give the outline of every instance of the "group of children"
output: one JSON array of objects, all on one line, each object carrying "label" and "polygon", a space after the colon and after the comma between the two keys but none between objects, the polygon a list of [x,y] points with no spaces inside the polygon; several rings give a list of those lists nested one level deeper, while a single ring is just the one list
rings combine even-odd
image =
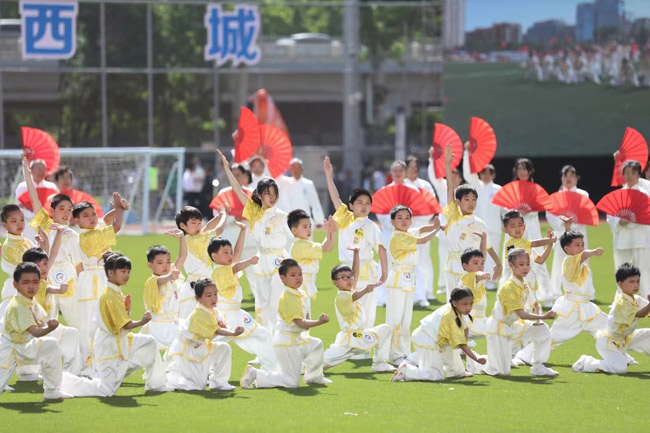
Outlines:
[{"label": "group of children", "polygon": [[[558,373],[544,365],[554,348],[584,331],[596,336],[596,347],[604,360],[583,356],[574,364],[573,371],[623,373],[632,360],[626,349],[650,352],[650,332],[635,329],[639,319],[650,312],[649,304],[638,295],[641,273],[635,265],[622,264],[615,275],[620,290],[608,316],[591,302],[595,293],[586,260],[603,254],[603,249],[585,249],[584,235],[567,225],[558,240],[565,257],[562,267],[564,293],[547,313],[542,314],[533,262],[542,265],[558,239],[551,230],[545,239],[525,239],[525,215],[513,210],[504,214],[507,268],[494,307],[488,316],[485,282],[499,279],[502,269],[500,258],[487,242],[488,226],[475,215],[478,191],[468,184],[455,187],[451,168],[452,152],[449,146],[445,152],[448,193],[443,226],[437,217],[416,229],[411,228],[413,214],[407,206],[395,205],[390,215],[393,232],[386,247],[379,228],[369,217],[373,196],[365,189],[354,190],[345,206],[333,181],[333,168],[328,158],[323,162],[329,193],[337,212],[323,223],[327,236],[322,243],[313,242],[310,215],[299,209],[287,214],[277,208],[278,187],[273,179],[261,179],[250,198],[242,189],[224,156],[220,154],[228,180],[245,209],[235,244],[221,236],[228,216],[223,208],[204,226],[200,210],[185,206],[176,215],[177,229],[166,233],[179,239],[179,254],[174,262],[168,249],[156,244],[145,253],[152,275],[145,281],[143,299],[146,311],[140,320],[131,319],[132,298],[121,291],[130,280],[131,260],[111,249],[130,203],[113,193],[112,210],[100,222],[90,202],[72,203],[71,198],[60,193],[51,200],[51,216],[41,206],[26,161],[23,168],[35,215],[30,224],[39,231],[37,248],[22,236],[26,221],[18,205],[2,207],[2,226],[9,234],[2,247],[2,269],[12,276],[3,287],[0,311],[0,393],[6,390],[14,370],[21,380],[43,379],[44,399],[115,395],[125,376],[142,367],[145,390],[157,392],[180,390],[230,390],[231,358],[230,340],[255,357],[243,371],[242,388],[298,387],[301,374],[306,384],[329,384],[323,372],[351,358],[368,358],[372,352],[372,371],[393,372],[392,381],[434,380],[475,374],[508,375],[512,366],[531,365],[531,376],[554,376]],[[417,248],[442,231],[447,249],[447,303],[421,320],[413,334],[411,328],[416,270],[421,260]],[[321,340],[311,335],[309,329],[329,323],[328,314],[312,315],[311,300],[317,295],[316,280],[321,258],[333,248],[333,234],[338,231],[340,264],[331,269],[331,280],[337,291],[334,304],[340,332],[327,350]],[[241,308],[243,295],[239,277],[246,268],[255,302],[255,317]],[[375,289],[384,285],[386,292],[386,324],[375,325]],[[242,257],[246,236],[253,236],[258,254]],[[476,338],[487,339],[487,358],[472,351]],[[487,255],[496,263],[492,274],[483,272]],[[58,324],[59,312],[70,327]],[[556,318],[550,329],[543,321]],[[536,246],[546,248],[542,254],[535,253]],[[74,221],[79,230],[68,227]]]}]

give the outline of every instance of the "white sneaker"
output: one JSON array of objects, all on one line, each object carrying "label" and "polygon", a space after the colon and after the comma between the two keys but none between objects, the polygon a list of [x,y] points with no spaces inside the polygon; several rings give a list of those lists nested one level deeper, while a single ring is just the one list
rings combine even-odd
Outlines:
[{"label": "white sneaker", "polygon": [[375,372],[392,372],[396,371],[396,368],[386,362],[379,362],[377,363],[372,365],[372,371]]},{"label": "white sneaker", "polygon": [[430,306],[430,303],[426,300],[421,300],[416,303],[416,305],[417,307],[426,308]]},{"label": "white sneaker", "polygon": [[248,362],[249,365],[261,365],[261,363],[257,357],[256,358]]},{"label": "white sneaker", "polygon": [[159,393],[167,392],[171,392],[175,391],[175,389],[167,385],[165,385],[163,386],[158,388],[146,390],[146,391],[151,392],[161,392]]},{"label": "white sneaker", "polygon": [[3,392],[11,392],[16,390],[14,388],[7,385],[4,389]]},{"label": "white sneaker", "polygon": [[469,378],[474,376],[474,374],[469,371],[466,370],[463,374],[462,377],[465,378]]},{"label": "white sneaker", "polygon": [[217,387],[210,387],[209,389],[212,391],[231,391],[235,390],[235,387],[232,385],[228,383],[226,383],[222,385]]},{"label": "white sneaker", "polygon": [[254,389],[254,383],[256,379],[257,369],[249,365],[247,365],[244,370],[243,375],[240,381],[240,384],[243,389]]},{"label": "white sneaker", "polygon": [[60,400],[64,399],[73,398],[73,395],[68,394],[63,392],[58,389],[51,389],[53,390],[48,390],[44,391],[43,398],[46,400]]},{"label": "white sneaker", "polygon": [[446,288],[444,287],[442,287],[435,293],[440,294],[446,294]]},{"label": "white sneaker", "polygon": [[324,377],[319,381],[310,382],[306,382],[307,384],[312,385],[327,385],[332,383],[332,380],[331,380]]},{"label": "white sneaker", "polygon": [[33,382],[41,380],[43,380],[43,378],[40,374],[34,373],[35,374],[30,374],[20,375],[18,379],[18,381],[23,382]]},{"label": "white sneaker", "polygon": [[586,358],[586,355],[581,355],[579,359],[572,365],[572,370],[575,372],[583,372]]},{"label": "white sneaker", "polygon": [[405,373],[406,363],[401,363],[391,378],[391,382],[396,382],[405,381]]},{"label": "white sneaker", "polygon": [[512,365],[516,367],[524,366],[528,364],[525,361],[518,357],[514,357],[512,360]]},{"label": "white sneaker", "polygon": [[390,363],[396,366],[398,366],[402,364],[407,358],[408,357],[403,356],[398,358],[397,358],[392,361],[390,361]]},{"label": "white sneaker", "polygon": [[530,370],[530,374],[533,376],[557,376],[559,373],[556,371],[547,367],[543,364],[539,364],[532,366]]}]

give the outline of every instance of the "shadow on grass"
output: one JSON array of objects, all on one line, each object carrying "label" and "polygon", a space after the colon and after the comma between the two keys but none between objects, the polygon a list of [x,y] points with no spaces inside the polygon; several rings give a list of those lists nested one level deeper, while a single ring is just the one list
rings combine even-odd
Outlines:
[{"label": "shadow on grass", "polygon": [[328,387],[325,385],[310,385],[297,388],[278,388],[279,390],[291,395],[303,397],[312,397],[320,394],[319,388],[324,389]]},{"label": "shadow on grass", "polygon": [[[178,390],[173,392],[173,394],[184,394],[200,396],[206,399],[211,400],[224,400],[233,398],[242,399],[249,399],[249,397],[244,396],[240,393],[237,393],[233,391],[213,391],[209,390],[195,391],[182,391]],[[239,384],[234,381],[231,385],[238,386]]]},{"label": "shadow on grass", "polygon": [[456,378],[448,378],[441,382],[442,384],[451,384],[465,386],[489,386],[489,383],[485,382],[481,382],[471,378],[463,378],[460,377]]},{"label": "shadow on grass", "polygon": [[550,376],[513,376],[497,375],[492,377],[498,380],[502,380],[511,382],[524,383],[528,383],[538,385],[549,385],[566,382],[558,380],[557,376],[554,377]]},{"label": "shadow on grass", "polygon": [[647,371],[643,372],[629,372],[629,370],[627,374],[620,375],[618,376],[625,377],[631,377],[637,379],[643,379],[647,380],[650,379],[650,372]]},{"label": "shadow on grass", "polygon": [[[101,397],[97,399],[104,404],[115,407],[130,408],[143,406],[136,400],[135,396],[113,396],[111,397]],[[159,393],[153,394],[150,395],[156,395]]]},{"label": "shadow on grass", "polygon": [[340,376],[345,378],[354,379],[374,380],[378,380],[377,374],[378,375],[392,374],[392,372],[381,373],[369,371],[361,372],[363,371],[355,372],[335,372],[327,370],[326,376]]},{"label": "shadow on grass", "polygon": [[50,402],[26,402],[4,403],[0,403],[0,408],[4,409],[11,410],[21,413],[27,414],[46,413],[48,412],[53,413],[58,413],[62,411],[50,409],[49,405],[62,403],[62,401],[52,401]]}]

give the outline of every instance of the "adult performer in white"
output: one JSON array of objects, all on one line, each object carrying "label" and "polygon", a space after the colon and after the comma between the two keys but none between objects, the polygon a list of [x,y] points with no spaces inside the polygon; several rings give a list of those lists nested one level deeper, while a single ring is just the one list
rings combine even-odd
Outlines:
[{"label": "adult performer in white", "polygon": [[[470,144],[469,141],[464,144],[463,169],[463,177],[469,184],[475,188],[478,193],[477,207],[474,213],[487,224],[487,248],[491,248],[496,252],[500,251],[503,231],[502,228],[502,208],[492,203],[493,196],[501,189],[501,186],[494,183],[496,173],[493,165],[489,164],[479,173],[471,173],[468,148]],[[487,255],[485,263],[484,271],[492,276],[495,264],[491,256]],[[490,279],[485,282],[485,288],[488,290],[495,290],[497,286],[497,282]]]},{"label": "adult performer in white", "polygon": [[280,201],[278,207],[288,213],[294,210],[301,209],[305,211],[310,216],[312,224],[315,228],[321,228],[325,218],[319,197],[313,181],[303,176],[304,168],[302,159],[297,158],[293,158],[290,162],[289,168],[290,176],[281,175],[276,180],[280,189]]},{"label": "adult performer in white", "polygon": [[[417,244],[418,255],[420,259],[416,271],[416,286],[413,299],[414,305],[421,307],[429,307],[428,299],[435,299],[433,290],[434,280],[434,271],[431,258],[431,242],[421,244]],[[405,184],[414,186],[420,190],[423,189],[428,191],[435,197],[436,195],[431,184],[427,181],[418,177],[420,166],[418,159],[414,156],[409,156],[406,161],[407,167]],[[428,225],[432,215],[427,215],[423,216],[412,216],[412,228],[419,228],[425,225]]]},{"label": "adult performer in white", "polygon": [[[551,273],[551,293],[554,300],[562,296],[562,289],[563,273],[562,264],[567,255],[557,241],[554,247],[554,254]],[[547,212],[546,214],[547,220],[558,237],[563,233],[569,229],[577,231],[584,235],[584,244],[586,250],[588,245],[586,225],[582,224],[577,224],[568,217],[564,215],[557,215]],[[577,184],[580,178],[574,166],[570,165],[565,165],[561,170],[561,180],[562,184],[559,191],[574,191],[589,198],[589,193],[583,189],[577,188]],[[593,287],[592,276],[589,272],[588,281],[589,287]]]},{"label": "adult performer in white", "polygon": [[[45,161],[38,159],[31,161],[30,168],[34,186],[37,188],[48,188],[57,191],[59,191],[55,184],[46,180],[45,179],[47,168]],[[30,210],[19,202],[18,199],[22,194],[28,191],[26,182],[22,181],[17,186],[15,192],[15,199],[22,211],[27,222],[31,221],[34,216],[34,212]],[[22,236],[35,243],[36,230],[27,223],[22,234]]]},{"label": "adult performer in white", "polygon": [[249,164],[252,180],[248,186],[252,189],[256,189],[257,185],[262,178],[270,177],[266,162],[262,156],[258,155],[255,155],[248,160],[248,166]]}]

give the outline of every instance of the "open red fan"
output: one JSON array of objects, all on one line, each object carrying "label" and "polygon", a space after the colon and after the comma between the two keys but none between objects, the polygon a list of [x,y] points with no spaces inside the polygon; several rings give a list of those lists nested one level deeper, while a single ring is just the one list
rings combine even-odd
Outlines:
[{"label": "open red fan", "polygon": [[629,160],[639,161],[644,171],[647,164],[649,153],[647,142],[639,132],[632,128],[628,127],[625,132],[622,142],[615,160],[615,164],[612,179],[611,186],[620,186],[626,183],[622,173],[622,167],[625,162]]},{"label": "open red fan", "polygon": [[607,194],[597,203],[596,208],[611,216],[615,216],[633,223],[650,225],[650,197],[638,190],[626,189],[618,189]]},{"label": "open red fan", "polygon": [[414,188],[401,184],[393,184],[380,188],[373,196],[373,200],[371,212],[378,214],[389,214],[392,209],[397,205],[403,205],[409,207],[413,216],[417,216],[439,214],[442,212],[442,208],[434,196],[428,190]]},{"label": "open red fan", "polygon": [[483,119],[476,117],[470,118],[469,139],[469,148],[468,150],[471,173],[477,173],[484,169],[486,165],[490,163],[495,154],[497,147],[497,143],[496,136],[492,127]]},{"label": "open red fan", "polygon": [[30,162],[37,159],[43,160],[46,164],[47,171],[47,175],[55,172],[58,168],[60,164],[60,153],[58,145],[51,135],[44,131],[35,128],[27,127],[21,127],[23,146],[23,151],[25,156]]},{"label": "open red fan", "polygon": [[[237,197],[235,193],[232,189],[232,187],[227,187],[222,190],[214,197],[209,206],[211,208],[216,210],[220,207],[224,207],[227,211],[228,215],[238,218],[242,217],[244,206]],[[250,198],[254,190],[243,186],[242,189]]]},{"label": "open red fan", "polygon": [[240,116],[236,133],[233,135],[235,152],[234,157],[234,162],[243,162],[252,156],[259,150],[261,133],[258,120],[251,110],[245,107],[240,107]]},{"label": "open red fan", "polygon": [[516,210],[522,212],[536,212],[543,211],[551,207],[551,203],[549,195],[539,184],[528,181],[518,181],[510,182],[502,187],[493,197],[492,203],[504,208],[512,210]]},{"label": "open red fan", "polygon": [[[69,196],[74,204],[75,205],[81,202],[86,201],[92,204],[98,217],[101,218],[104,216],[103,210],[99,204],[94,198],[94,197],[87,193],[79,190],[69,190],[60,193]],[[51,210],[51,202],[54,195],[49,196],[46,203],[42,207],[49,213]]]},{"label": "open red fan", "polygon": [[597,226],[599,225],[599,218],[597,209],[594,203],[586,196],[573,191],[563,191],[550,194],[551,206],[548,210],[549,213],[558,216],[562,215],[573,219],[573,223]]},{"label": "open red fan", "polygon": [[[59,192],[55,190],[50,188],[42,187],[36,189],[40,203],[44,206],[50,196]],[[23,206],[33,212],[33,210],[28,190],[19,196],[17,200],[19,204],[23,205]]]},{"label": "open red fan", "polygon": [[432,146],[433,151],[432,156],[434,163],[435,174],[437,178],[442,178],[446,177],[444,154],[445,149],[447,145],[451,145],[454,156],[451,165],[452,169],[454,169],[459,165],[462,158],[463,150],[462,141],[456,132],[448,126],[441,123],[435,123]]},{"label": "open red fan", "polygon": [[293,155],[292,150],[292,145],[290,140],[284,132],[278,128],[270,125],[260,125],[261,139],[261,144],[264,158],[267,162],[269,172],[272,178],[276,178],[287,170]]}]

